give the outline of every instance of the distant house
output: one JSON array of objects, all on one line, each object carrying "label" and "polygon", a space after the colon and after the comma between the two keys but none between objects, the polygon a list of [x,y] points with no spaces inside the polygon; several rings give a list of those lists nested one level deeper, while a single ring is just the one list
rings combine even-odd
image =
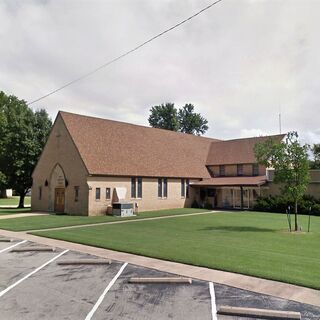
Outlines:
[{"label": "distant house", "polygon": [[[32,209],[39,211],[62,212],[74,215],[103,215],[111,212],[112,204],[119,200],[118,189],[126,191],[124,200],[135,204],[135,208],[140,211],[173,208],[189,207],[195,202],[201,206],[210,206],[218,208],[251,208],[258,196],[279,192],[267,176],[273,175],[256,162],[253,149],[256,143],[267,139],[269,137],[259,137],[224,141],[114,121],[63,112],[59,112],[47,142],[33,174],[32,199]],[[273,139],[280,142],[285,135],[274,135]],[[312,189],[312,193],[319,189]]]}]

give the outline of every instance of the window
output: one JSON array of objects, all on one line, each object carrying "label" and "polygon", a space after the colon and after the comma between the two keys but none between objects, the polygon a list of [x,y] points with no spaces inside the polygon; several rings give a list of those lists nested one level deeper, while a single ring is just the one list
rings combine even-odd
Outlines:
[{"label": "window", "polygon": [[136,178],[132,177],[134,178],[131,178],[131,198],[136,198]]},{"label": "window", "polygon": [[163,189],[162,182],[162,178],[158,178],[158,197],[161,198],[162,198],[162,196],[163,192],[162,194]]},{"label": "window", "polygon": [[242,164],[238,164],[237,167],[237,175],[239,176],[243,176],[243,165]]},{"label": "window", "polygon": [[167,178],[164,178],[163,181],[163,197],[166,198],[167,198],[168,193]]},{"label": "window", "polygon": [[220,165],[219,168],[219,176],[225,176],[225,166],[224,165]]},{"label": "window", "polygon": [[138,195],[137,193],[138,198],[142,198],[142,178],[139,178],[137,179],[138,183],[137,181],[138,187]]},{"label": "window", "polygon": [[100,200],[101,190],[100,188],[96,188],[96,193],[95,198],[96,200]]},{"label": "window", "polygon": [[167,198],[168,189],[167,184],[167,178],[158,178],[158,197],[161,198]]},{"label": "window", "polygon": [[254,176],[258,176],[259,174],[259,165],[257,164],[253,164],[252,167],[252,175]]},{"label": "window", "polygon": [[185,179],[181,179],[181,197],[183,197],[184,199],[185,195]]},{"label": "window", "polygon": [[38,195],[40,201],[42,198],[42,188],[40,185],[39,190],[39,194]]},{"label": "window", "polygon": [[137,178],[133,177],[131,179],[131,198],[142,198],[142,178],[140,177]]},{"label": "window", "polygon": [[189,198],[189,187],[190,183],[189,179],[186,179],[186,198]]},{"label": "window", "polygon": [[106,195],[106,200],[109,200],[111,197],[111,189],[110,188],[106,188],[106,192],[105,197]]},{"label": "window", "polygon": [[74,187],[75,195],[74,201],[77,202],[78,202],[79,198],[79,186],[76,186]]}]

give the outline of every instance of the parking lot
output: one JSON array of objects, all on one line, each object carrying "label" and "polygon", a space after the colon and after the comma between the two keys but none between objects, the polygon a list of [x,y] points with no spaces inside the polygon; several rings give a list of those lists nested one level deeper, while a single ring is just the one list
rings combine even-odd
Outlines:
[{"label": "parking lot", "polygon": [[[16,249],[39,248],[38,244],[14,239],[12,242],[0,242],[0,319],[12,320],[21,319],[31,320],[38,319],[129,319],[245,319],[241,317],[216,315],[215,310],[222,306],[244,307],[292,311],[297,311],[301,313],[303,319],[320,319],[320,308],[308,305],[242,290],[227,286],[192,279],[192,283],[150,283],[146,284],[130,283],[129,279],[133,277],[143,278],[166,277],[178,277],[174,275],[121,262],[113,261],[109,264],[81,264],[81,260],[95,259],[101,261],[100,258],[82,253],[54,248],[54,251],[39,251],[11,252]],[[78,264],[60,265],[61,262],[66,262],[72,260]]]}]

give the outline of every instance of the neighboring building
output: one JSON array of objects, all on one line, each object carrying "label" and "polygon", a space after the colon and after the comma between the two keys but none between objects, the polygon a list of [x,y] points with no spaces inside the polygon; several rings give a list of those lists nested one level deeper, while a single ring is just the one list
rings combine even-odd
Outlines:
[{"label": "neighboring building", "polygon": [[[90,117],[63,112],[59,112],[47,142],[33,174],[32,199],[32,209],[38,211],[61,212],[77,215],[104,215],[111,212],[112,203],[119,201],[118,190],[126,190],[125,201],[134,203],[136,210],[141,211],[171,208],[190,207],[195,200],[200,205],[209,205],[220,208],[251,208],[258,196],[278,191],[267,178],[266,168],[256,164],[253,148],[257,142],[264,141],[270,137],[261,137],[224,141],[114,121]],[[277,141],[281,141],[285,135],[271,136]]]}]

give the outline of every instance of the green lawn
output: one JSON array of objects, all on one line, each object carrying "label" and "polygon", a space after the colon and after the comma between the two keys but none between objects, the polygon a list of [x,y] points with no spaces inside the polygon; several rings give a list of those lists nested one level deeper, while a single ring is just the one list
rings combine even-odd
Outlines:
[{"label": "green lawn", "polygon": [[[19,202],[19,197],[17,196],[13,196],[15,197],[5,198],[0,198],[0,206],[4,206],[9,205],[11,206],[14,205],[18,206]],[[30,205],[31,201],[31,197],[25,197],[24,205]]]},{"label": "green lawn", "polygon": [[0,216],[3,215],[7,215],[23,213],[30,213],[31,211],[31,209],[29,208],[17,209],[19,208],[0,208]]},{"label": "green lawn", "polygon": [[[105,225],[72,229],[45,231],[34,233],[38,235],[127,252],[173,261],[223,270],[286,282],[313,288],[320,290],[320,217],[312,217],[311,227],[313,232],[296,234],[287,232],[286,216],[281,214],[245,212],[225,212],[172,219],[168,219],[111,225]],[[305,230],[307,224],[307,216],[300,216],[300,221]]]},{"label": "green lawn", "polygon": [[[188,214],[199,212],[206,212],[209,210],[205,209],[181,208],[183,209],[176,209],[142,212],[136,217],[121,218],[112,216],[100,216],[94,217],[80,216],[58,215],[48,215],[28,217],[20,217],[12,219],[6,219],[0,220],[0,229],[15,231],[24,231],[31,230],[52,228],[76,225],[99,223],[117,221],[146,218],[147,217],[154,217],[175,215]],[[7,212],[11,209],[7,210]]]}]

